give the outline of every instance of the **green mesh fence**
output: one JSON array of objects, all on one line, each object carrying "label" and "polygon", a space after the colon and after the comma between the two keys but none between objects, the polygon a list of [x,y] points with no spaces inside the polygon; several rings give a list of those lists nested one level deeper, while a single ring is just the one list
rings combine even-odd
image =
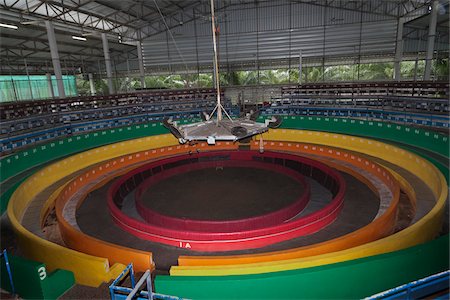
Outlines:
[{"label": "green mesh fence", "polygon": [[[47,99],[51,98],[51,92],[48,85],[47,78],[45,75],[33,75],[29,76],[15,75],[9,76],[0,76],[0,102]],[[77,96],[76,77],[71,75],[64,75],[62,79],[64,86],[66,97]],[[52,85],[55,97],[59,97],[59,92],[57,86],[57,81],[55,76],[52,76]]]}]

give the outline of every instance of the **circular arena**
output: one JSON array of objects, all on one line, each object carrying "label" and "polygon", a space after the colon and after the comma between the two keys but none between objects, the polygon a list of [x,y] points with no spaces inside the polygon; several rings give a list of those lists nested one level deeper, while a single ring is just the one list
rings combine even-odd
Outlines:
[{"label": "circular arena", "polygon": [[[52,68],[43,82],[48,96],[40,97],[39,84],[31,79],[40,72],[32,58],[25,59],[26,86],[11,77],[12,85],[1,92],[1,159],[1,296],[6,298],[77,299],[343,299],[432,298],[448,296],[449,257],[448,192],[449,173],[448,38],[442,24],[448,24],[448,4],[441,1],[370,1],[357,5],[350,1],[322,1],[300,3],[293,1],[223,1],[136,2],[128,7],[131,14],[139,6],[162,19],[145,30],[127,23],[139,36],[120,30],[120,41],[111,41],[118,31],[81,24],[92,33],[74,35],[95,51],[99,47],[106,72],[74,60],[72,72],[89,75],[73,81],[78,94],[71,95],[69,78],[62,78],[57,46],[71,48],[63,33],[75,30],[60,17],[71,12],[107,20],[105,1],[64,5],[59,15],[44,15],[40,7],[57,5],[48,3],[37,5],[24,22],[17,19],[21,9],[8,1],[0,5],[7,17],[0,36],[5,42],[30,36],[41,27],[47,32]],[[393,73],[390,78],[363,78],[369,64],[383,65],[391,60]],[[337,80],[325,79],[357,59],[352,81],[341,74]],[[287,73],[286,82],[266,81],[261,78],[271,69]],[[175,73],[188,82],[184,86],[151,84],[157,79],[172,79]],[[256,81],[232,82],[230,78],[242,76],[252,71]],[[215,71],[208,86],[201,87],[200,74]],[[415,62],[414,78],[406,78],[406,63]],[[126,14],[117,1],[110,1],[108,10]],[[215,62],[202,46],[211,46],[211,34],[214,39]],[[297,24],[305,13],[323,18],[322,23],[307,19]],[[94,83],[104,74],[105,91],[97,90]],[[311,30],[311,49],[301,43],[309,38],[301,29]],[[410,36],[425,31],[426,40],[419,42]],[[439,74],[437,65],[446,60],[448,71]],[[118,54],[137,52],[135,62]],[[321,80],[311,80],[315,69],[323,71]],[[91,83],[86,95],[81,95],[82,82]],[[357,41],[331,39],[346,34]],[[284,24],[275,24],[280,16],[289,17]],[[138,78],[139,86],[130,86],[132,76]],[[385,28],[390,38],[376,35]],[[173,24],[180,14],[187,21]],[[419,81],[419,64],[426,64]],[[256,42],[256,55],[247,54]],[[17,60],[7,57],[10,69]],[[388,11],[399,10],[393,18]],[[149,22],[143,14],[138,20]]]}]

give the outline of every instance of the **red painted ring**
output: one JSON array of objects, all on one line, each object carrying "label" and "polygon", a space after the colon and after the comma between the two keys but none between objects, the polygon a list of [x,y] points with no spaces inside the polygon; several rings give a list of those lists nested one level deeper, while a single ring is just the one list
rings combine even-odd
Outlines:
[{"label": "red painted ring", "polygon": [[244,160],[271,160],[276,163],[281,161],[286,167],[294,169],[301,173],[308,173],[319,179],[323,176],[322,181],[333,194],[333,198],[330,203],[323,208],[302,218],[296,219],[273,226],[251,230],[235,232],[199,232],[174,230],[148,224],[133,219],[121,212],[114,202],[113,198],[122,184],[128,180],[136,180],[133,176],[120,178],[108,191],[108,206],[115,222],[123,229],[141,238],[170,245],[202,251],[223,251],[247,249],[261,247],[316,232],[335,220],[342,206],[346,187],[345,182],[340,174],[320,162],[290,154],[266,152],[262,154],[252,151],[220,151],[181,156],[185,159],[224,155],[231,155]]},{"label": "red painted ring", "polygon": [[[230,232],[250,230],[272,226],[281,223],[294,217],[300,213],[305,207],[309,201],[310,189],[309,184],[305,181],[304,176],[290,169],[276,165],[253,161],[243,161],[227,160],[220,162],[220,166],[227,167],[246,167],[269,170],[290,176],[303,186],[304,192],[294,201],[290,204],[276,211],[253,217],[234,220],[225,220],[221,221],[189,219],[173,217],[158,213],[145,205],[142,199],[143,192],[149,189],[160,181],[168,179],[173,176],[190,171],[208,168],[217,167],[218,162],[200,162],[193,164],[185,165],[167,170],[150,177],[143,182],[136,188],[135,197],[136,208],[138,212],[145,221],[150,224],[176,230],[207,232]],[[153,168],[162,163],[159,161],[147,165],[145,170]]]}]

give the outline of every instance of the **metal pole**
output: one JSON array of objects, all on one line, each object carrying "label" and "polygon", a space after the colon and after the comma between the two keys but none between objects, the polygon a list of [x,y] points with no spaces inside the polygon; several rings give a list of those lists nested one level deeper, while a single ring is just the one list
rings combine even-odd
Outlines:
[{"label": "metal pole", "polygon": [[49,45],[52,59],[55,76],[57,81],[57,85],[59,97],[64,98],[65,96],[64,83],[63,85],[61,67],[56,41],[53,25],[51,21],[46,20],[45,22],[46,26]]},{"label": "metal pole", "polygon": [[[259,6],[257,1],[255,1],[254,4],[256,7],[256,54],[255,65],[257,73],[257,85],[261,84],[260,83],[260,75],[259,56],[259,30],[260,32],[259,25]],[[255,102],[255,100],[254,95],[252,101]],[[290,52],[289,55],[288,59],[290,59]]]},{"label": "metal pole", "polygon": [[[127,77],[126,86],[127,92],[131,90],[131,82],[130,78],[132,78],[130,71],[130,65],[129,58],[129,54],[127,54],[126,64],[127,66],[127,70],[126,79]],[[142,86],[142,81],[141,83],[141,88]]]},{"label": "metal pole", "polygon": [[137,41],[137,47],[138,61],[140,74],[141,84],[141,88],[146,88],[145,77],[145,72],[144,67],[142,50],[142,46],[140,41]]},{"label": "metal pole", "polygon": [[105,62],[107,76],[109,95],[114,94],[114,90],[112,78],[111,60],[110,58],[108,42],[107,37],[105,33],[102,33],[101,36],[102,36],[103,50],[104,54]]},{"label": "metal pole", "polygon": [[362,5],[361,7],[360,16],[359,41],[358,57],[357,72],[357,79],[359,82],[360,78],[360,74],[361,56],[362,38],[362,28],[363,20]]},{"label": "metal pole", "polygon": [[424,80],[430,80],[431,71],[431,67],[433,56],[435,39],[436,29],[437,17],[437,13],[439,2],[436,0],[434,0],[432,4],[432,9],[430,15],[429,32],[428,30],[427,48],[425,65]]},{"label": "metal pole", "polygon": [[193,10],[194,22],[194,26],[195,44],[196,54],[197,72],[197,88],[201,87],[199,85],[200,77],[199,79],[200,71],[199,61],[198,44],[198,39],[197,28],[197,24],[196,20],[197,18],[196,13],[194,8]]},{"label": "metal pole", "polygon": [[11,288],[11,294],[14,295],[15,295],[15,288],[13,279],[10,265],[8,255],[6,249],[4,249],[2,253],[3,258],[4,257],[6,269],[8,274],[10,284]]},{"label": "metal pole", "polygon": [[23,99],[19,99],[18,96],[14,82],[13,78],[12,80],[11,78],[12,88],[14,92],[15,101],[21,100]]},{"label": "metal pole", "polygon": [[51,75],[50,73],[46,73],[47,82],[48,86],[49,96],[50,94],[51,98],[54,98],[54,93],[52,81]]},{"label": "metal pole", "polygon": [[149,300],[153,300],[154,299],[153,296],[153,292],[151,280],[151,275],[150,273],[146,280],[147,290],[148,294],[148,298]]},{"label": "metal pole", "polygon": [[301,86],[302,82],[302,50],[300,50],[299,53],[299,83]]},{"label": "metal pole", "polygon": [[222,120],[222,109],[220,95],[220,86],[219,73],[218,58],[217,54],[216,35],[215,19],[214,4],[214,0],[211,0],[210,3],[211,3],[212,25],[213,45],[214,51],[214,66],[215,84],[217,92],[217,123]]},{"label": "metal pole", "polygon": [[[326,4],[323,8],[322,18],[323,30],[323,40],[322,59],[322,82],[326,81],[325,80],[325,65],[326,47],[326,26],[327,10],[327,6]],[[326,0],[325,2],[327,2]]]},{"label": "metal pole", "polygon": [[292,43],[292,30],[293,32],[292,25],[292,2],[289,2],[289,47],[288,54],[288,82],[291,83],[291,61]]},{"label": "metal pole", "polygon": [[27,76],[29,89],[31,100],[34,100],[33,96],[32,85],[31,87],[31,82],[28,69],[27,62],[25,58],[24,60],[24,64]]},{"label": "metal pole", "polygon": [[405,18],[401,17],[398,20],[397,31],[396,50],[395,54],[394,71],[394,79],[398,81],[402,80],[401,79],[401,65],[403,50],[403,29],[404,19]]},{"label": "metal pole", "polygon": [[90,91],[92,96],[94,96],[96,93],[93,77],[93,75],[94,74],[90,73],[88,75],[90,87]]},{"label": "metal pole", "polygon": [[128,296],[127,294],[126,300],[129,300],[134,299],[135,295],[138,293],[139,289],[142,285],[147,279],[150,275],[150,271],[148,270],[147,270],[137,283],[135,287],[132,290]]}]

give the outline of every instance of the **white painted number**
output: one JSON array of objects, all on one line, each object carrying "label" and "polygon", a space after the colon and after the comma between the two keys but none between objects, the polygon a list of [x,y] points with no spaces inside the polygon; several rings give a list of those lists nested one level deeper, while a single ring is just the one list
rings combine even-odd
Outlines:
[{"label": "white painted number", "polygon": [[179,247],[184,248],[189,248],[190,250],[191,246],[190,243],[184,243],[180,241],[179,243]]},{"label": "white painted number", "polygon": [[40,279],[40,280],[44,280],[46,277],[47,276],[45,267],[40,267],[38,270],[39,275]]}]

